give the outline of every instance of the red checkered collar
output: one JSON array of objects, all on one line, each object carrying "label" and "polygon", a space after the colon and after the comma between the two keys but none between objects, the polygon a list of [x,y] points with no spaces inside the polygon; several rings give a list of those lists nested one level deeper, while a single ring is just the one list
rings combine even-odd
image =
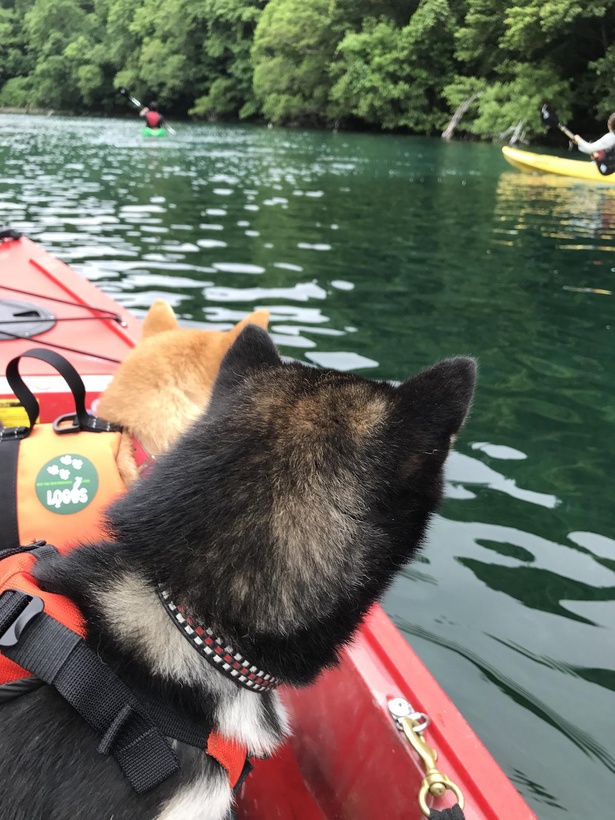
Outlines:
[{"label": "red checkered collar", "polygon": [[180,631],[206,660],[220,672],[237,684],[255,692],[261,693],[276,689],[282,681],[254,665],[221,638],[216,636],[212,630],[197,623],[181,605],[175,604],[167,591],[158,587],[159,596],[167,612]]},{"label": "red checkered collar", "polygon": [[148,452],[137,438],[133,434],[131,437],[131,443],[133,456],[138,472],[142,478],[146,476],[152,468],[156,460],[156,456]]}]

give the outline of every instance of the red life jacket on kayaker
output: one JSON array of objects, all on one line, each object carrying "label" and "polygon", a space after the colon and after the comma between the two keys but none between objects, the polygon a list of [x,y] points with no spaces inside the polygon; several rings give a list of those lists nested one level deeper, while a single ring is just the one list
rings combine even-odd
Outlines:
[{"label": "red life jacket on kayaker", "polygon": [[[101,512],[125,488],[115,462],[121,433],[85,412],[83,383],[71,364],[53,351],[36,350],[23,354],[51,363],[66,379],[74,394],[76,410],[72,431],[67,437],[61,424],[35,425],[39,404],[18,375],[18,357],[7,366],[7,380],[29,414],[30,427],[0,429],[0,701],[29,692],[40,681],[53,685],[101,736],[100,753],[113,754],[136,792],[142,793],[164,781],[180,767],[166,736],[201,748],[225,769],[232,789],[250,769],[246,747],[213,731],[205,733],[177,715],[164,703],[143,704],[85,642],[86,622],[78,607],[65,596],[41,590],[31,571],[42,554],[56,549],[45,542],[51,532],[61,552],[67,552],[79,542],[92,542],[104,535]],[[88,689],[93,673],[98,681],[96,698],[92,699]],[[108,698],[107,708],[101,710],[100,691]],[[114,745],[123,732],[122,747]],[[26,540],[34,541],[27,546],[18,546]]]},{"label": "red life jacket on kayaker", "polygon": [[154,130],[162,127],[163,119],[162,115],[158,111],[149,110],[145,117],[146,123],[148,127]]}]

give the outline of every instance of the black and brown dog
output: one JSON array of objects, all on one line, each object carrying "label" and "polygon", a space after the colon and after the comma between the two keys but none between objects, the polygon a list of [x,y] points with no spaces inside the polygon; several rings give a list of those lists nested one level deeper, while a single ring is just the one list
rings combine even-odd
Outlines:
[{"label": "black and brown dog", "polygon": [[[305,685],[335,661],[340,650],[350,640],[370,605],[382,594],[397,570],[417,552],[430,517],[441,500],[444,459],[469,410],[475,383],[475,362],[465,357],[446,360],[396,386],[281,360],[265,330],[246,327],[224,358],[208,410],[156,464],[150,475],[114,504],[108,514],[109,540],[40,560],[36,574],[42,587],[72,597],[86,615],[89,644],[137,694],[166,699],[185,715],[247,745],[253,755],[271,754],[281,745],[289,727],[275,691],[253,691],[220,673],[179,629],[166,602],[173,601],[192,619],[210,629],[252,664],[290,685]],[[174,744],[182,768],[162,783],[141,796],[135,793],[113,759],[97,753],[97,736],[51,686],[43,686],[0,707],[0,820],[223,820],[229,813],[233,798],[225,772],[216,761],[190,745]]]}]

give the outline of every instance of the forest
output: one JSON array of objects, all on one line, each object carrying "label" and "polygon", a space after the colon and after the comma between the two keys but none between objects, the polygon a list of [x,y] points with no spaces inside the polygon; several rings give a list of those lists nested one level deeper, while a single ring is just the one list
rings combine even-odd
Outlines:
[{"label": "forest", "polygon": [[538,112],[541,101],[548,100],[556,107],[560,120],[587,134],[602,132],[609,113],[615,109],[615,0],[0,0],[0,107],[91,114],[127,114],[127,101],[116,90],[123,86],[144,101],[156,98],[166,115],[228,121],[254,121],[310,127],[395,130],[419,134],[440,134],[462,102],[466,109],[455,136],[494,139],[517,126],[529,137],[544,132]]}]

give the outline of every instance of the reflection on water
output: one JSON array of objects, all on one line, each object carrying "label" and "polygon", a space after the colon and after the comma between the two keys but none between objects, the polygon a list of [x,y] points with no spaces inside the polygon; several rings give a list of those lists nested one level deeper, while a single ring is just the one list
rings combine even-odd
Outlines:
[{"label": "reflection on water", "polygon": [[[570,250],[577,250],[595,247],[608,252],[615,250],[615,244],[610,244],[615,237],[615,187],[602,186],[552,174],[528,174],[516,172],[508,172],[501,175],[497,186],[498,212],[506,222],[513,207],[517,216],[517,223],[514,230],[500,230],[495,232],[503,234],[501,241],[506,242],[505,236],[513,236],[519,231],[539,227],[543,235],[556,240],[555,246]],[[578,243],[585,238],[594,239],[601,244],[596,246]]]},{"label": "reflection on water", "polygon": [[178,126],[178,136],[163,143],[142,141],[137,122],[0,116],[0,219],[32,236],[141,316],[159,296],[171,302],[184,325],[225,329],[258,307],[271,310],[271,332],[283,355],[397,382],[441,357],[465,352],[479,357],[479,386],[472,415],[449,462],[445,503],[418,562],[408,567],[386,596],[386,608],[542,819],[603,814],[615,770],[615,675],[613,659],[615,624],[615,506],[613,500],[615,397],[612,293],[615,289],[615,189],[547,175],[533,176],[509,170],[497,147],[423,139],[217,126]]},{"label": "reflection on water", "polygon": [[458,452],[453,452],[447,463],[447,473],[450,483],[447,488],[447,498],[471,499],[476,497],[474,493],[467,488],[467,484],[485,486],[499,491],[526,502],[552,508],[559,502],[556,496],[519,488],[514,480],[509,478],[476,459]]}]

